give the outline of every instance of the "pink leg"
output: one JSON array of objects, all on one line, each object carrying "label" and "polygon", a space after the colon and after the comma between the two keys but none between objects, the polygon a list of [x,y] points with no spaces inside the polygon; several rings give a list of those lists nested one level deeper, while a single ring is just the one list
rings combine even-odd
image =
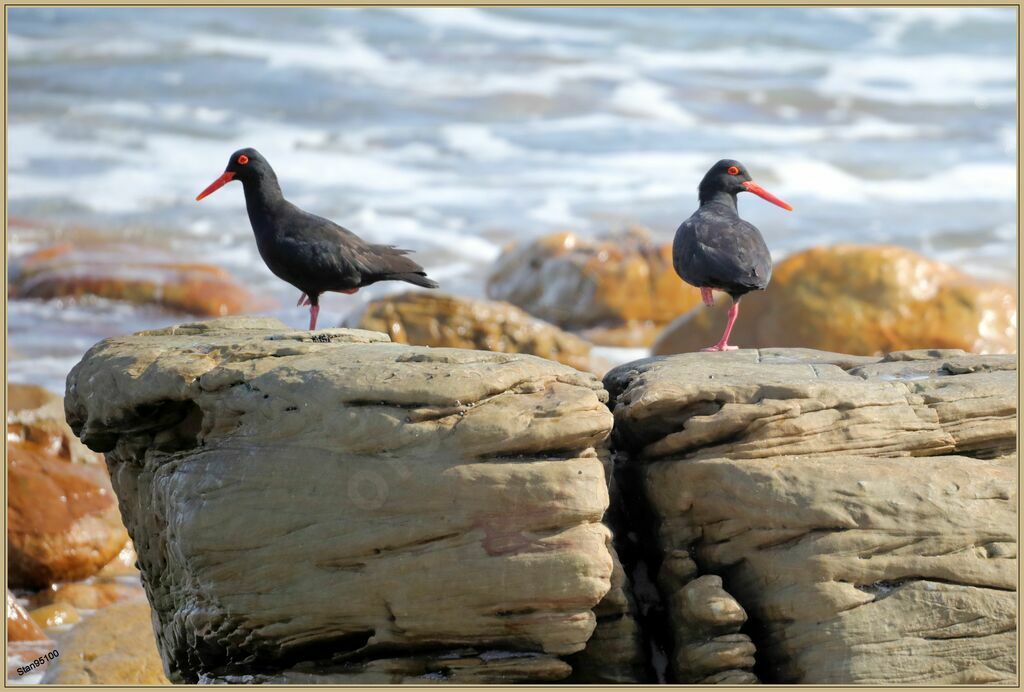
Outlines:
[{"label": "pink leg", "polygon": [[309,327],[310,331],[315,331],[316,327],[317,318],[319,311],[319,306],[315,304],[310,306],[310,325]]},{"label": "pink leg", "polygon": [[738,349],[738,347],[729,345],[728,340],[739,312],[739,301],[734,301],[728,312],[728,319],[726,328],[720,341],[715,345],[701,350],[705,352],[725,351]]},{"label": "pink leg", "polygon": [[302,293],[296,305],[298,307],[310,304],[308,296],[304,293]]},{"label": "pink leg", "polygon": [[712,289],[705,287],[701,287],[700,290],[703,303],[708,307],[712,307],[714,304],[714,299]]}]

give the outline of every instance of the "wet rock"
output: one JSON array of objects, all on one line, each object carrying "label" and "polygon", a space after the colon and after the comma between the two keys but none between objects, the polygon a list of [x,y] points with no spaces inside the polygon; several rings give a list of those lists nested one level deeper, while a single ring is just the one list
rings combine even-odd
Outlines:
[{"label": "wet rock", "polygon": [[99,611],[58,638],[59,657],[46,665],[42,684],[67,685],[169,685],[163,672],[160,656],[155,643],[149,605],[144,599],[114,605]]},{"label": "wet rock", "polygon": [[383,666],[383,659],[421,659],[422,652],[464,647],[517,654],[500,661],[502,680],[549,679],[570,666],[550,661],[582,650],[596,627],[594,609],[611,587],[610,532],[600,523],[609,499],[599,452],[612,424],[603,389],[593,376],[534,356],[391,344],[383,334],[356,330],[292,331],[276,320],[226,319],[107,340],[93,347],[69,375],[66,405],[69,423],[88,445],[105,452],[153,607],[158,641],[172,680],[191,682],[248,675],[328,674],[344,665]]},{"label": "wet rock", "polygon": [[[788,257],[776,266],[769,289],[744,296],[731,341],[745,348],[776,347],[803,347],[862,355],[875,355],[893,351],[924,348],[961,349],[977,353],[1012,353],[1016,351],[1017,303],[1012,285],[972,278],[944,263],[932,261],[909,250],[893,246],[838,245],[814,248]],[[726,295],[716,293],[716,308],[698,307],[671,324],[651,347],[655,355],[696,351],[718,341],[725,324],[725,313],[732,302]]]},{"label": "wet rock", "polygon": [[39,386],[10,383],[8,387],[7,412],[7,442],[9,455],[15,454],[60,459],[73,462],[103,465],[103,457],[89,450],[79,441],[65,421],[62,398]]},{"label": "wet rock", "polygon": [[180,256],[158,247],[145,247],[124,243],[59,243],[38,250],[15,261],[8,297],[24,299],[82,298],[91,296],[143,305],[154,305],[177,312],[202,316],[221,316],[266,309],[271,305],[249,292],[226,270],[209,264],[183,261]]},{"label": "wet rock", "polygon": [[131,576],[136,577],[140,574],[136,567],[137,555],[134,549],[133,543],[129,540],[113,560],[108,563],[101,569],[97,575],[99,577],[118,577]]},{"label": "wet rock", "polygon": [[[644,489],[647,506],[658,523],[657,548],[675,563],[659,580],[674,636],[678,677],[701,682],[752,682],[753,645],[736,634],[718,634],[736,627],[745,612],[758,635],[756,659],[765,682],[832,684],[956,684],[1011,683],[1016,680],[1016,374],[1009,356],[983,356],[940,350],[890,354],[886,358],[860,359],[796,350],[776,349],[654,358],[619,367],[605,377],[616,417],[615,443]],[[701,576],[673,592],[690,568],[681,555],[690,554]]]},{"label": "wet rock", "polygon": [[34,641],[48,639],[39,625],[16,600],[9,590],[7,590],[6,604],[7,612],[7,641]]},{"label": "wet rock", "polygon": [[421,346],[465,348],[510,353],[525,353],[561,362],[581,370],[591,370],[590,343],[534,317],[507,303],[469,299],[435,293],[409,292],[371,302],[362,313],[346,322],[347,326],[387,333],[393,342]]},{"label": "wet rock", "polygon": [[646,346],[656,330],[651,325],[664,325],[700,303],[699,291],[681,281],[672,268],[671,243],[656,244],[645,230],[635,229],[629,233],[593,241],[568,232],[545,236],[531,243],[510,248],[498,260],[486,286],[489,298],[509,302],[544,320],[570,330],[589,330],[586,337],[595,343],[619,346]]},{"label": "wet rock", "polygon": [[59,627],[67,625],[72,625],[80,621],[81,617],[76,608],[70,604],[64,603],[53,603],[55,604],[45,605],[35,609],[29,613],[30,617],[39,625],[44,628],[48,628]]},{"label": "wet rock", "polygon": [[75,582],[54,585],[33,595],[30,600],[34,606],[39,607],[51,604],[66,604],[82,610],[95,610],[121,601],[145,597],[141,584],[126,583],[116,580],[91,580],[87,583]]},{"label": "wet rock", "polygon": [[119,553],[128,537],[123,525],[106,470],[98,465],[70,463],[66,460],[29,451],[22,445],[10,445],[7,474],[8,488],[7,525],[8,547],[8,580],[11,587],[39,589],[48,587],[53,582],[77,580],[92,576]]}]

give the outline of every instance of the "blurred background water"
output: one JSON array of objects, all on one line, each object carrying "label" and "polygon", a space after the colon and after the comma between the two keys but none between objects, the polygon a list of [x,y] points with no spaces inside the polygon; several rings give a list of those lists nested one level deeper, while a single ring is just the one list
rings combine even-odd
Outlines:
[{"label": "blurred background water", "polygon": [[[691,8],[10,8],[9,13],[9,214],[20,221],[7,232],[8,254],[13,258],[59,236],[61,228],[86,227],[115,239],[160,239],[185,259],[221,264],[282,306],[272,313],[298,328],[306,325],[307,310],[292,307],[298,292],[272,276],[257,256],[239,186],[230,186],[198,204],[193,197],[220,173],[233,149],[254,145],[272,162],[291,201],[347,226],[371,241],[408,246],[448,292],[480,297],[488,265],[505,243],[568,227],[592,235],[641,223],[665,241],[696,206],[696,184],[709,165],[723,156],[742,160],[762,185],[796,206],[792,214],[744,197],[740,212],[762,230],[776,258],[812,245],[839,242],[897,243],[993,279],[1014,276],[1016,230],[1015,9],[1009,8]],[[181,316],[104,301],[83,302],[14,300],[9,303],[9,378],[62,390],[64,375],[89,345],[105,336],[181,321]],[[407,287],[383,283],[355,296],[325,296],[321,322],[329,327],[362,301]]]}]

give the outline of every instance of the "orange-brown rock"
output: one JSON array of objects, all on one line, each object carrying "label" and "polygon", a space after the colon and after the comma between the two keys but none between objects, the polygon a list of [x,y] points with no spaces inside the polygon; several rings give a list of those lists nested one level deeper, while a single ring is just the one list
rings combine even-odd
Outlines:
[{"label": "orange-brown rock", "polygon": [[105,565],[100,571],[97,576],[98,578],[125,576],[139,576],[139,571],[136,565],[137,559],[137,555],[133,543],[129,540],[114,559]]},{"label": "orange-brown rock", "polygon": [[95,610],[123,600],[129,600],[145,597],[141,583],[132,584],[114,580],[104,580],[91,583],[74,582],[55,585],[34,595],[31,600],[33,606],[40,607],[54,603],[67,604],[85,610]]},{"label": "orange-brown rock", "polygon": [[11,587],[44,588],[54,582],[82,579],[94,574],[115,557],[126,543],[127,537],[105,467],[88,464],[78,464],[12,444],[9,448],[7,525],[8,539],[8,580]]},{"label": "orange-brown rock", "polygon": [[103,464],[103,457],[87,449],[74,435],[65,421],[62,398],[39,386],[12,383],[8,385],[7,414],[7,437],[8,453],[26,456],[39,456],[45,458],[56,458],[77,463]]},{"label": "orange-brown rock", "polygon": [[179,257],[158,248],[146,247],[143,253],[138,246],[124,243],[58,243],[38,250],[16,261],[9,290],[11,298],[80,298],[92,296],[138,304],[154,304],[173,311],[203,316],[219,316],[261,310],[269,305],[257,299],[228,272],[221,268],[203,263],[182,262]]},{"label": "orange-brown rock", "polygon": [[612,345],[643,346],[650,342],[632,340],[649,338],[650,330],[644,323],[666,324],[701,302],[699,291],[681,281],[672,268],[671,243],[658,244],[643,230],[633,229],[629,233],[590,241],[571,232],[548,235],[528,244],[511,248],[500,257],[488,281],[487,290],[489,298],[507,301],[538,317],[568,329],[578,330],[600,327],[605,329],[593,332],[595,339],[607,334]]},{"label": "orange-brown rock", "polygon": [[7,608],[7,641],[31,641],[44,640],[48,638],[40,627],[16,600],[9,590],[7,590],[6,604]]},{"label": "orange-brown rock", "polygon": [[48,629],[51,628],[75,624],[82,619],[76,608],[72,605],[65,603],[53,603],[33,609],[29,614],[32,619],[40,626]]},{"label": "orange-brown rock", "polygon": [[113,605],[98,612],[60,637],[58,645],[60,656],[46,665],[42,684],[69,685],[168,685],[155,640],[148,601],[136,600]]},{"label": "orange-brown rock", "polygon": [[370,303],[362,314],[350,320],[348,326],[387,333],[393,342],[413,345],[475,349],[509,353],[526,353],[561,362],[581,370],[590,370],[591,343],[538,319],[507,303],[470,299],[435,293],[409,292],[400,295],[387,297]]},{"label": "orange-brown rock", "polygon": [[[907,249],[893,246],[838,245],[818,247],[790,256],[776,266],[768,291],[749,294],[742,299],[740,316],[730,341],[744,348],[803,347],[861,355],[922,348],[959,349],[979,353],[1011,353],[1016,351],[1017,301],[1011,285],[975,279],[946,264],[930,260]],[[710,310],[700,306],[670,325],[654,344],[652,351],[657,355],[695,351],[717,341],[724,326],[729,297],[716,293],[716,307]]]}]

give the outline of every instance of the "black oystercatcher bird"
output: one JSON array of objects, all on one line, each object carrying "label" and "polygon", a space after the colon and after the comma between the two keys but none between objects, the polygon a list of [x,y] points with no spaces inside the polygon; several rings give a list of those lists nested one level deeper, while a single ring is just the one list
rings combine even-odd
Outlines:
[{"label": "black oystercatcher bird", "polygon": [[423,268],[407,256],[408,251],[391,246],[367,243],[350,231],[326,219],[300,209],[285,199],[273,169],[256,149],[246,148],[233,153],[223,174],[197,196],[197,202],[232,180],[242,181],[249,217],[261,257],[275,275],[302,291],[297,305],[310,305],[310,330],[315,330],[321,293],[330,291],[353,294],[363,287],[380,281],[397,280],[428,288],[437,288],[439,284],[427,277]]},{"label": "black oystercatcher bird", "polygon": [[754,183],[744,166],[735,160],[723,159],[714,164],[701,181],[698,189],[700,207],[677,230],[673,245],[673,264],[678,275],[686,282],[700,289],[703,301],[708,306],[713,306],[712,288],[729,293],[733,302],[728,314],[728,321],[721,341],[702,351],[725,351],[739,348],[728,344],[728,339],[738,315],[740,298],[750,291],[766,289],[773,269],[771,257],[762,235],[755,226],[739,218],[736,195],[744,191],[751,192],[791,212],[792,207]]}]

